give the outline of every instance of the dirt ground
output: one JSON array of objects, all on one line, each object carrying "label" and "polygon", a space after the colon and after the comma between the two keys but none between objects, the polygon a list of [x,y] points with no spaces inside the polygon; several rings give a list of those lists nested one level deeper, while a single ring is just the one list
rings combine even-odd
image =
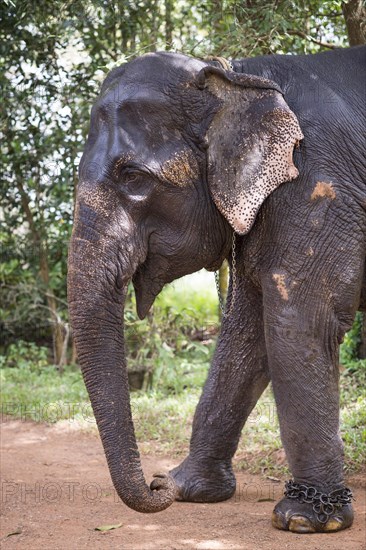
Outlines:
[{"label": "dirt ground", "polygon": [[[366,548],[365,513],[365,487],[360,477],[348,480],[355,494],[356,521],[350,530],[328,535],[298,535],[273,529],[270,520],[274,502],[281,497],[283,485],[262,477],[237,472],[238,488],[236,494],[230,501],[214,504],[175,503],[167,510],[157,514],[145,515],[134,512],[118,501],[111,484],[100,440],[97,436],[46,425],[12,420],[8,420],[1,425],[1,525],[0,540],[2,549],[21,548],[32,549],[66,549],[181,550],[282,550],[287,549],[358,550]],[[176,464],[168,458],[149,456],[143,459],[144,470],[148,480],[155,471],[166,471]],[[104,532],[96,531],[95,527],[122,524],[120,528]]]}]

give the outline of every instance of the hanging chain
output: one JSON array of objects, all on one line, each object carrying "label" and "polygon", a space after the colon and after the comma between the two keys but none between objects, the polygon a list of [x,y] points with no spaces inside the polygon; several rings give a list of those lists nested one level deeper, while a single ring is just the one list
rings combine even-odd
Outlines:
[{"label": "hanging chain", "polygon": [[230,298],[225,302],[223,297],[221,293],[219,277],[219,273],[217,270],[215,273],[215,280],[219,301],[219,306],[223,317],[228,317],[231,315],[235,302],[237,287],[237,276],[236,253],[236,235],[233,231],[232,242],[232,254],[231,277],[232,282]]}]

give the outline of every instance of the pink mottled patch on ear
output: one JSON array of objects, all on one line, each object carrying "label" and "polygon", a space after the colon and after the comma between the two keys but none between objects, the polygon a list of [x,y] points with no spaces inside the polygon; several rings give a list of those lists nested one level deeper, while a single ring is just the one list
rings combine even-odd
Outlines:
[{"label": "pink mottled patch on ear", "polygon": [[237,233],[242,234],[248,233],[264,200],[282,183],[295,179],[298,175],[298,171],[293,162],[293,149],[303,137],[297,118],[288,106],[279,92],[273,90],[237,89],[230,95],[231,89],[227,89],[225,95],[220,88],[221,83],[216,80],[212,89],[223,101],[222,107],[216,115],[207,134],[208,146],[209,185],[215,204]]},{"label": "pink mottled patch on ear", "polygon": [[252,177],[243,191],[239,193],[236,203],[226,213],[227,218],[237,232],[241,234],[247,233],[254,223],[258,210],[264,201],[281,183],[295,179],[298,175],[298,171],[293,162],[292,156],[294,147],[298,139],[303,137],[298,125],[297,120],[290,110],[280,113],[273,113],[277,119],[276,130],[264,136],[263,141],[261,157],[258,161],[258,170]]}]

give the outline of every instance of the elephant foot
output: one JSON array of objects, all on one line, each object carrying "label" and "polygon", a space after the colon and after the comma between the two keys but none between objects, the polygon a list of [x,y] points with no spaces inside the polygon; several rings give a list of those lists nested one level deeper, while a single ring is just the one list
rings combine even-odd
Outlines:
[{"label": "elephant foot", "polygon": [[188,456],[181,464],[169,472],[176,482],[178,489],[176,500],[202,503],[217,502],[223,501],[228,499],[234,494],[236,487],[236,480],[231,465],[231,461],[216,461],[208,460],[202,464],[196,462]]},{"label": "elephant foot", "polygon": [[272,516],[272,525],[276,528],[302,534],[303,533],[325,533],[339,531],[347,528],[352,525],[354,516],[351,502],[352,498],[352,494],[349,489],[344,488],[325,494],[313,487],[302,484],[298,484],[290,481],[286,483],[285,497],[275,507]]}]

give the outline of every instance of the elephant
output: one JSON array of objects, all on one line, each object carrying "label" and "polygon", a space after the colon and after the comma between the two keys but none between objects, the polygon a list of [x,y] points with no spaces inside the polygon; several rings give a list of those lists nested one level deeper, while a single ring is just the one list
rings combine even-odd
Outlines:
[{"label": "elephant", "polygon": [[[358,310],[366,310],[365,252],[366,248],[365,116],[366,48],[361,46],[305,55],[272,55],[229,61],[220,58],[205,60],[179,53],[159,52],[145,54],[109,72],[91,112],[90,130],[80,164],[74,222],[68,261],[68,296],[70,316],[79,360],[116,492],[126,505],[139,512],[161,512],[174,501],[215,502],[231,498],[236,488],[232,462],[244,423],[268,383],[272,383],[279,420],[281,437],[293,479],[287,481],[283,497],[275,506],[271,520],[274,527],[299,533],[339,531],[353,523],[352,495],[343,478],[343,445],[339,433],[339,347]],[[142,471],[130,408],[123,329],[123,313],[128,283],[133,282],[139,318],[144,318],[164,285],[203,268],[216,271],[226,258],[231,266],[228,301],[210,370],[194,416],[188,457],[168,474],[157,474],[148,486]]]}]

